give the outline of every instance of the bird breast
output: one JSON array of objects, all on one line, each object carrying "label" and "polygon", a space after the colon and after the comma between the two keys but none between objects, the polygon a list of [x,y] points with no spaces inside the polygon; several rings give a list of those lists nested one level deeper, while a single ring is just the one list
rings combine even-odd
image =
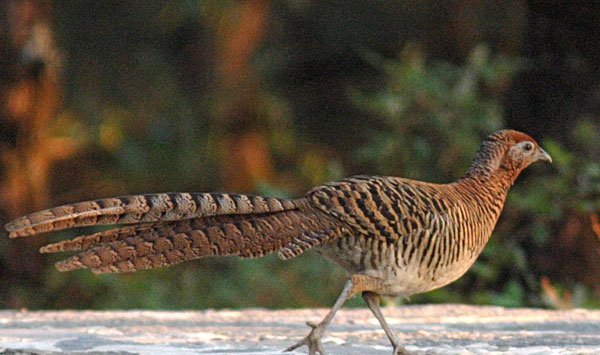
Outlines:
[{"label": "bird breast", "polygon": [[465,273],[474,262],[487,242],[495,221],[491,222],[473,218],[458,212],[461,217],[461,223],[455,222],[453,218],[430,218],[422,228],[404,236],[400,236],[394,241],[371,235],[349,234],[317,249],[319,253],[351,274],[364,274],[384,281],[385,290],[372,290],[372,291],[395,296],[407,296],[432,290],[453,282]]}]

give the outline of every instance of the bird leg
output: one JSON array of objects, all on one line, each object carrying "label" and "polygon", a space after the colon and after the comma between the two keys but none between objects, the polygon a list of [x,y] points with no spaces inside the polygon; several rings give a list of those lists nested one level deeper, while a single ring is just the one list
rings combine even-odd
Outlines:
[{"label": "bird leg", "polygon": [[322,355],[326,354],[322,345],[321,340],[322,337],[326,328],[335,315],[335,314],[342,306],[349,297],[356,293],[353,292],[354,285],[351,279],[348,279],[341,293],[333,306],[328,313],[319,324],[315,324],[312,322],[306,322],[312,329],[307,336],[297,343],[284,350],[287,352],[292,351],[302,346],[307,345],[309,349],[309,354],[312,355],[318,352]]},{"label": "bird leg", "polygon": [[408,353],[405,348],[400,345],[400,341],[397,336],[393,333],[383,315],[380,308],[380,302],[381,296],[375,293],[366,291],[362,293],[362,296],[371,311],[377,319],[385,332],[393,347],[393,355],[409,354]]}]

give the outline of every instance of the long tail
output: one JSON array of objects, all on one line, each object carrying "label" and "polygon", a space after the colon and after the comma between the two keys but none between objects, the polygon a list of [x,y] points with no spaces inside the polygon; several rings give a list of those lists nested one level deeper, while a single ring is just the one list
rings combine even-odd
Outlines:
[{"label": "long tail", "polygon": [[[100,242],[89,249],[58,263],[57,268],[61,271],[69,271],[82,268],[89,268],[96,273],[106,273],[127,272],[173,265],[188,260],[211,256],[236,255],[242,257],[260,257],[282,248],[296,235],[301,234],[300,229],[305,219],[301,212],[291,211],[266,216],[253,218],[242,218],[238,221],[231,221],[219,224],[211,225],[200,219],[161,223],[150,227],[139,226],[131,236],[131,230],[122,230],[116,233],[128,235],[124,238],[115,239],[113,234],[108,234],[110,241],[106,243]],[[71,240],[48,246],[42,250],[47,252],[79,248],[80,242],[75,248],[71,248]]]},{"label": "long tail", "polygon": [[121,224],[131,224],[164,221],[172,221],[202,217],[222,215],[280,212],[297,208],[293,200],[285,200],[258,196],[208,193],[165,193],[159,194],[136,195],[95,200],[61,206],[26,215],[8,223],[5,227],[11,238],[23,237],[70,228],[83,226]]},{"label": "long tail", "polygon": [[81,251],[77,254],[55,265],[61,271],[69,271],[82,268],[89,268],[96,273],[130,272],[173,265],[188,260],[211,256],[237,255],[244,258],[259,257],[278,251],[281,258],[290,258],[345,232],[337,222],[319,211],[306,208],[306,200],[286,200],[256,196],[215,194],[182,194],[139,195],[84,202],[55,208],[27,215],[6,225],[11,237],[22,237],[74,227],[107,224],[131,224],[45,246],[39,250],[44,253],[50,253],[66,251]]}]

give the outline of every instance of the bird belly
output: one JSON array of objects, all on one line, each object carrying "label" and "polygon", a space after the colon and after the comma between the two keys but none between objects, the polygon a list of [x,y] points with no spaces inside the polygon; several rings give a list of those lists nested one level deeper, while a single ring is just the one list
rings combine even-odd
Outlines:
[{"label": "bird belly", "polygon": [[422,264],[416,256],[409,260],[404,260],[394,244],[389,244],[382,241],[351,236],[347,236],[334,243],[327,244],[316,249],[325,258],[341,267],[350,274],[360,274],[369,276],[383,281],[383,288],[371,291],[390,296],[408,296],[433,290],[444,286],[456,280],[468,270],[478,255],[474,255],[466,260],[462,259],[442,267],[432,268]]}]

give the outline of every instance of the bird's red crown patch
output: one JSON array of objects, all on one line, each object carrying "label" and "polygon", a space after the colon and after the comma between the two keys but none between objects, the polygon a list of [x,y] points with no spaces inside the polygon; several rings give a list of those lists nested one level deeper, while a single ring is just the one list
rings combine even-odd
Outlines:
[{"label": "bird's red crown patch", "polygon": [[518,131],[510,131],[509,133],[509,137],[514,141],[517,143],[524,141],[530,141],[534,143],[535,145],[536,141],[533,138],[526,134]]}]

